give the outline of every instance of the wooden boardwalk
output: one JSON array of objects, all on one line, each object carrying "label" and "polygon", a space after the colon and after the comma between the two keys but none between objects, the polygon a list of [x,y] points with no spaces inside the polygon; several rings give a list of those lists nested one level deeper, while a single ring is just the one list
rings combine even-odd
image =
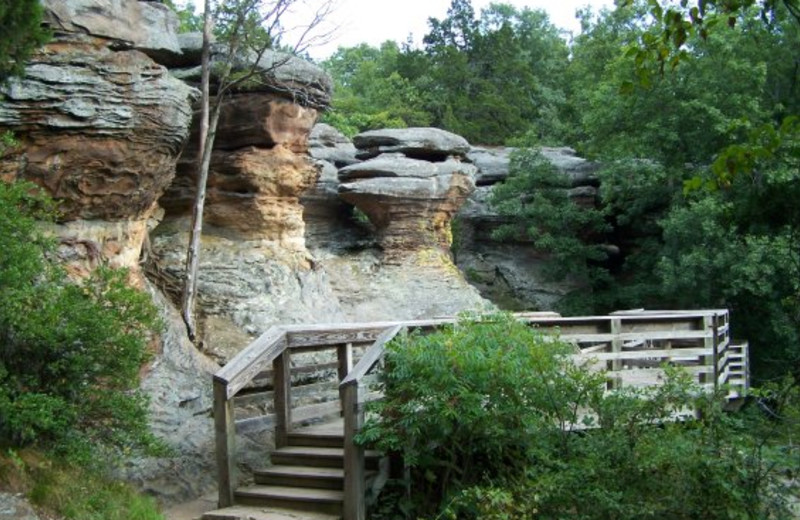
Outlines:
[{"label": "wooden boardwalk", "polygon": [[[353,444],[353,438],[364,422],[364,403],[378,396],[369,389],[386,344],[401,331],[418,330],[427,333],[458,320],[453,318],[414,321],[273,327],[247,347],[214,376],[215,420],[220,507],[257,510],[276,506],[358,520],[365,518],[365,499],[370,481],[381,479],[379,456]],[[701,387],[711,390],[725,388],[729,399],[738,399],[748,391],[747,344],[734,345],[731,341],[729,315],[726,310],[693,311],[624,311],[605,316],[563,317],[553,313],[517,314],[518,319],[536,328],[557,334],[561,340],[575,345],[575,360],[606,374],[608,391],[623,387],[658,385],[664,380],[663,363],[683,367]],[[276,449],[271,456],[274,467],[255,474],[256,485],[240,488],[235,480],[237,430],[256,424],[274,424]],[[267,414],[237,418],[235,409],[261,402],[272,405]],[[208,515],[209,519],[236,518],[231,508],[229,517]]]}]

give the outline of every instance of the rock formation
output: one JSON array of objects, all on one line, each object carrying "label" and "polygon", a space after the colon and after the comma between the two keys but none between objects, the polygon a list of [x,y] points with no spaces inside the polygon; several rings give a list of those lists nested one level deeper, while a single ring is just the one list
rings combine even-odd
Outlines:
[{"label": "rock formation", "polygon": [[68,242],[87,240],[80,232],[91,228],[90,238],[104,255],[115,264],[135,267],[148,219],[156,209],[156,202],[172,180],[191,117],[190,103],[195,90],[175,78],[145,53],[157,54],[177,51],[176,16],[164,6],[133,1],[115,2],[46,0],[44,4],[47,21],[54,30],[54,39],[32,57],[24,77],[13,81],[4,90],[0,110],[0,131],[13,130],[21,145],[5,154],[0,163],[0,174],[5,180],[24,179],[36,182],[61,202],[62,218],[68,224],[55,231]]},{"label": "rock formation", "polygon": [[[200,264],[198,312],[202,342],[192,345],[167,297],[179,293],[195,186],[197,131],[192,106],[199,77],[199,35],[176,35],[176,17],[161,3],[135,0],[43,0],[47,20],[56,37],[33,57],[25,76],[1,91],[0,130],[13,129],[21,145],[0,157],[0,177],[4,180],[26,179],[37,183],[62,202],[63,216],[55,232],[62,238],[61,257],[85,270],[100,259],[137,269],[143,255],[150,284],[139,280],[162,309],[167,326],[157,356],[147,369],[142,386],[152,398],[153,428],[176,451],[173,458],[130,461],[124,472],[127,478],[166,501],[182,500],[214,486],[210,374],[273,324],[407,319],[449,315],[491,307],[453,263],[451,255],[451,221],[460,210],[457,263],[485,294],[526,307],[548,308],[561,290],[538,282],[536,252],[524,245],[502,245],[491,240],[491,229],[498,221],[484,201],[492,185],[507,176],[509,149],[476,149],[459,136],[433,128],[366,131],[351,141],[327,125],[315,124],[331,98],[331,80],[323,70],[303,60],[272,51],[258,59],[241,53],[231,58],[236,66],[255,70],[254,78],[228,94],[223,109],[211,163]],[[545,149],[544,153],[572,179],[575,198],[591,204],[596,186],[592,166],[565,149]],[[245,464],[269,449],[272,434],[263,427],[248,427],[242,447]],[[226,60],[226,47],[214,45],[213,60]]]},{"label": "rock formation", "polygon": [[368,131],[353,139],[360,150],[359,157],[370,157],[367,161],[342,168],[339,173],[341,184],[339,188],[340,197],[363,212],[375,227],[387,260],[429,249],[437,249],[448,254],[451,241],[450,224],[452,217],[475,188],[474,179],[478,169],[462,161],[469,146],[463,138],[441,130],[429,128]]}]

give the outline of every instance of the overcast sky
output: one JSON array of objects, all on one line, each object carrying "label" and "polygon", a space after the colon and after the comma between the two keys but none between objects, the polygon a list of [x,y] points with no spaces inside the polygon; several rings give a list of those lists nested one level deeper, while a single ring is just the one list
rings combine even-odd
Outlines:
[{"label": "overcast sky", "polygon": [[[327,44],[313,47],[309,51],[313,58],[322,59],[330,55],[340,46],[350,47],[365,42],[376,46],[386,40],[394,40],[403,43],[411,33],[416,43],[420,43],[428,28],[427,21],[429,17],[445,18],[451,0],[336,0],[335,12],[329,18],[327,29],[337,27],[331,40]],[[590,4],[596,12],[602,7],[611,7],[614,0],[500,0],[516,6],[543,9],[549,13],[551,21],[557,26],[569,31],[578,32],[579,24],[575,17],[576,9]],[[310,14],[298,10],[291,19],[287,21],[287,27],[307,23]],[[476,12],[490,4],[492,0],[471,0]],[[320,2],[313,0],[298,0],[312,6]],[[194,0],[197,4],[201,4],[201,0]]]}]

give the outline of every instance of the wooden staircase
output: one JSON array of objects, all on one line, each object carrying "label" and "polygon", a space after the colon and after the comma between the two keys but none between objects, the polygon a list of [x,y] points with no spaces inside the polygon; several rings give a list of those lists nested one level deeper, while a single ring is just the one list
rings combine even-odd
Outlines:
[{"label": "wooden staircase", "polygon": [[[224,509],[205,514],[205,520],[233,520],[324,519],[365,520],[368,495],[373,500],[379,485],[368,486],[369,469],[377,467],[377,456],[353,441],[365,422],[365,403],[378,397],[370,385],[389,340],[408,331],[425,334],[457,323],[456,317],[415,321],[273,326],[250,344],[214,375],[213,388],[219,507]],[[638,387],[664,384],[664,363],[682,367],[700,387],[712,390],[728,388],[728,400],[742,399],[749,387],[747,343],[736,345],[731,342],[729,316],[727,310],[663,311],[632,310],[614,313],[606,316],[564,317],[551,313],[517,314],[517,319],[545,332],[557,332],[561,340],[575,345],[575,362],[606,373],[608,391],[627,386]],[[253,420],[249,416],[238,423],[235,411],[236,398],[262,386],[264,381],[271,381],[272,411],[259,419],[274,426],[277,449],[272,453],[273,466],[256,472],[253,485],[240,486],[237,481],[237,425]],[[293,384],[300,384],[308,374],[324,374],[330,372],[338,385],[339,399],[310,405],[293,398]],[[298,428],[309,421],[339,414],[342,420],[310,428]],[[381,483],[385,473],[373,482]]]},{"label": "wooden staircase", "polygon": [[[233,506],[206,513],[202,520],[268,519],[289,518],[327,519],[342,518],[344,503],[344,440],[342,419],[332,422],[300,429],[288,434],[287,445],[274,450],[271,455],[272,465],[254,472],[254,483],[235,489]],[[377,452],[366,451],[365,458],[368,475],[375,473],[379,463],[379,456]]]}]

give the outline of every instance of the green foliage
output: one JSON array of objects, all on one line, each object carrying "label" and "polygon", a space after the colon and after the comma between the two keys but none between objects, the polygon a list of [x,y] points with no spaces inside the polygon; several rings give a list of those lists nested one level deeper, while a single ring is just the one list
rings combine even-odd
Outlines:
[{"label": "green foliage", "polygon": [[[579,290],[583,293],[593,285],[604,282],[606,272],[598,267],[607,257],[602,245],[604,234],[608,231],[603,212],[591,207],[581,206],[570,197],[571,179],[556,168],[535,149],[520,149],[512,154],[509,175],[505,182],[494,187],[489,203],[499,215],[506,218],[506,223],[494,230],[493,237],[499,240],[531,241],[533,246],[549,255],[547,260],[548,274],[553,278],[559,280],[569,279],[581,286]],[[586,302],[585,294],[580,300]]]},{"label": "green foliage", "polygon": [[662,386],[604,392],[605,374],[587,371],[571,363],[572,348],[505,316],[495,316],[464,322],[438,332],[398,339],[388,347],[384,380],[385,399],[375,409],[381,416],[369,420],[359,440],[401,455],[409,470],[408,480],[380,503],[372,518],[586,519],[695,518],[729,519],[787,518],[787,484],[781,476],[798,468],[800,451],[784,437],[796,428],[797,390],[790,385],[767,392],[776,404],[776,420],[765,420],[757,409],[735,415],[722,411],[720,396],[703,394],[680,369],[667,367]]},{"label": "green foliage", "polygon": [[166,5],[172,9],[178,16],[180,24],[178,30],[179,33],[195,32],[201,32],[203,29],[203,18],[202,14],[197,14],[195,3],[189,0],[185,1],[180,7],[172,0],[165,0]]},{"label": "green foliage", "polygon": [[45,44],[50,37],[50,33],[40,26],[43,14],[43,9],[39,0],[16,0],[3,2],[0,6],[0,32],[3,36],[0,40],[0,84],[5,83],[10,77],[22,74],[26,60],[36,49]]},{"label": "green foliage", "polygon": [[499,315],[472,321],[467,320],[430,335],[416,335],[393,342],[388,348],[383,382],[385,398],[376,404],[375,410],[381,418],[368,421],[360,436],[361,442],[374,443],[381,449],[400,453],[411,471],[410,494],[415,515],[434,514],[443,501],[458,491],[484,481],[524,473],[543,434],[563,440],[570,425],[577,422],[578,409],[589,402],[589,397],[602,386],[603,376],[585,373],[576,369],[569,359],[571,347],[548,338],[507,316]]},{"label": "green foliage", "polygon": [[127,485],[109,478],[102,472],[68,464],[61,460],[42,458],[41,454],[28,450],[17,452],[11,450],[4,456],[0,453],[0,485],[3,489],[24,494],[39,511],[40,516],[55,517],[69,520],[164,520],[154,499],[139,494]]},{"label": "green foliage", "polygon": [[[651,79],[651,69],[654,64],[659,73],[663,75],[667,65],[674,69],[690,56],[686,49],[691,46],[692,40],[706,40],[722,28],[727,27],[732,29],[757,15],[767,26],[788,14],[800,24],[800,2],[796,0],[703,0],[691,5],[686,0],[679,3],[648,0],[647,7],[654,24],[655,31],[645,33],[641,40],[630,45],[626,53],[636,58],[637,75],[644,86],[649,86]],[[624,8],[637,4],[637,0],[617,0],[617,6]]]},{"label": "green foliage", "polygon": [[0,440],[18,446],[33,444],[67,450],[76,457],[90,459],[102,448],[118,452],[141,448],[157,448],[158,444],[148,431],[146,398],[137,390],[139,369],[148,357],[147,344],[158,322],[157,312],[147,295],[127,286],[127,272],[102,267],[80,283],[69,280],[56,258],[54,242],[41,233],[37,219],[51,220],[54,214],[53,205],[31,185],[0,183],[0,283],[4,295],[0,305]]},{"label": "green foliage", "polygon": [[378,127],[433,126],[453,131],[473,142],[484,144],[500,144],[531,131],[541,141],[555,141],[565,132],[559,115],[565,104],[562,78],[567,62],[567,46],[544,12],[516,8],[506,4],[493,4],[477,18],[469,0],[455,0],[444,20],[431,19],[424,51],[387,41],[377,49],[366,45],[341,49],[323,64],[335,80],[333,107],[337,114],[327,120],[346,134]]},{"label": "green foliage", "polygon": [[429,126],[431,118],[424,108],[424,96],[420,88],[400,72],[405,68],[408,58],[395,42],[387,41],[378,48],[364,44],[350,48],[341,48],[321,65],[332,74],[335,81],[333,111],[325,115],[323,120],[339,129],[346,135],[351,136],[363,131],[382,128],[401,128],[411,126]]}]

